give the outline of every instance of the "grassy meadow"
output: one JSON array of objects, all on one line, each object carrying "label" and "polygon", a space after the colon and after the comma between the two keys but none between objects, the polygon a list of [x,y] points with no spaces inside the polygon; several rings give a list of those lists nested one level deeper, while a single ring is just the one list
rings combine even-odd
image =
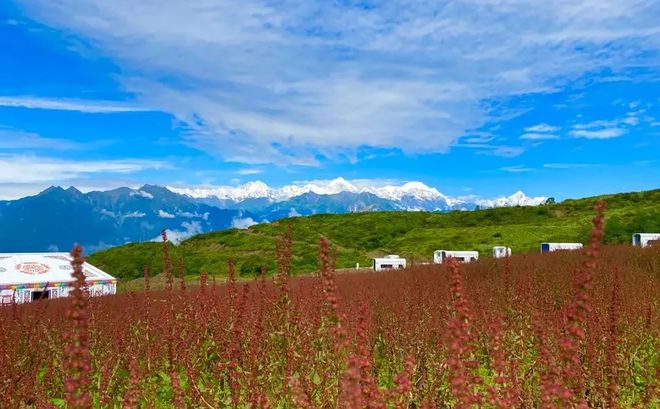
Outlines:
[{"label": "grassy meadow", "polygon": [[[259,275],[264,267],[271,274],[275,269],[274,249],[277,238],[291,228],[293,254],[291,262],[292,275],[315,272],[318,267],[318,240],[325,236],[335,252],[337,269],[370,266],[372,257],[392,253],[408,258],[409,263],[431,261],[433,251],[438,249],[479,250],[482,258],[490,257],[494,245],[505,245],[512,247],[514,254],[538,251],[540,242],[587,242],[594,204],[599,198],[608,202],[604,244],[630,243],[632,233],[639,231],[660,231],[660,190],[655,190],[566,201],[556,204],[533,207],[516,207],[442,213],[416,212],[380,212],[322,215],[291,218],[253,226],[245,230],[233,229],[202,234],[190,238],[170,249],[175,265],[182,259],[184,274],[194,280],[201,272],[220,277],[226,276],[228,259],[234,260],[238,277],[249,278]],[[142,277],[146,265],[154,276],[163,271],[161,243],[147,242],[130,244],[95,253],[87,258],[90,262],[120,279],[120,288],[139,288],[140,282],[130,285],[130,280]]]}]

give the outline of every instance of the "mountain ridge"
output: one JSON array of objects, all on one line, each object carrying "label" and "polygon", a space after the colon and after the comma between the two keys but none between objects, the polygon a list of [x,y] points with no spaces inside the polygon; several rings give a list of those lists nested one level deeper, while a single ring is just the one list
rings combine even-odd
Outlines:
[{"label": "mountain ridge", "polygon": [[121,187],[104,191],[95,190],[84,193],[72,186],[66,187],[52,186],[35,195],[11,201],[0,201],[0,252],[67,250],[76,242],[81,242],[90,252],[128,243],[157,240],[162,229],[167,230],[172,240],[178,242],[198,233],[231,228],[246,228],[258,223],[270,222],[284,218],[328,213],[332,214],[386,211],[429,211],[438,212],[513,205],[537,205],[546,201],[544,197],[530,198],[520,191],[511,196],[483,201],[476,199],[464,200],[448,196],[420,182],[408,182],[399,186],[387,185],[379,187],[365,186],[360,187],[342,178],[324,182],[312,182],[299,186],[291,185],[272,189],[262,182],[251,182],[238,187],[215,191],[185,190],[151,184],[146,184],[137,188]]},{"label": "mountain ridge", "polygon": [[252,213],[231,209],[223,209],[192,201],[165,188],[145,186],[139,189],[121,188],[105,191],[94,191],[83,193],[74,188],[49,187],[38,194],[16,200],[0,202],[0,252],[67,251],[76,243],[82,244],[89,252],[127,243],[157,239],[162,229],[168,230],[173,239],[181,239],[197,233],[233,227],[237,219],[255,217]]},{"label": "mountain ridge", "polygon": [[[345,192],[352,193],[370,193],[380,198],[392,201],[403,201],[407,199],[419,203],[427,202],[440,203],[444,202],[444,210],[458,208],[470,209],[479,206],[495,207],[511,205],[538,205],[544,203],[548,198],[544,196],[529,197],[519,190],[510,196],[500,196],[494,199],[481,199],[474,197],[452,197],[444,194],[436,189],[418,181],[407,182],[401,185],[365,186],[358,186],[341,177],[330,180],[310,182],[302,184],[292,184],[277,188],[273,188],[260,181],[252,181],[236,187],[227,186],[203,188],[193,188],[166,186],[171,191],[199,200],[210,199],[237,204],[248,199],[267,199],[273,202],[286,201],[306,193],[314,193],[320,195],[332,195]],[[420,205],[420,209],[409,210],[437,210]]]}]

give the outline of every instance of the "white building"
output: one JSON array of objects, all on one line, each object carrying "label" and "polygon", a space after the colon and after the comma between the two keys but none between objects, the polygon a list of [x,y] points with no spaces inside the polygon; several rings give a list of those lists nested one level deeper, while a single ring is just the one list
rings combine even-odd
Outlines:
[{"label": "white building", "polygon": [[504,246],[497,246],[493,247],[493,258],[502,258],[506,257],[511,256],[511,248]]},{"label": "white building", "polygon": [[462,263],[466,263],[478,260],[479,256],[478,251],[454,251],[442,250],[438,250],[434,252],[433,259],[435,264],[443,264],[448,257],[451,257],[458,262]]},{"label": "white building", "polygon": [[562,250],[575,250],[582,249],[583,247],[582,243],[541,243],[541,253],[545,253],[550,252]]},{"label": "white building", "polygon": [[632,237],[632,245],[639,247],[646,247],[653,244],[652,242],[660,242],[660,233],[635,233]]},{"label": "white building", "polygon": [[[41,299],[67,297],[74,281],[72,275],[71,256],[67,253],[0,253],[0,304],[23,303]],[[107,295],[116,293],[116,278],[85,262],[83,269],[87,290],[91,296]]]},{"label": "white building", "polygon": [[406,268],[406,259],[402,258],[397,255],[388,255],[381,258],[374,258],[372,266],[374,271],[380,271],[394,269],[402,269]]}]

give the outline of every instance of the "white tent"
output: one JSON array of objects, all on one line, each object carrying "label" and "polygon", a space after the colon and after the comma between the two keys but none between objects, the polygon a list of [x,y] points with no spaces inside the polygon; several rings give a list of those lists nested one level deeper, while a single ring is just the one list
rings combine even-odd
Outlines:
[{"label": "white tent", "polygon": [[460,263],[467,263],[478,260],[479,256],[478,251],[462,251],[440,250],[435,250],[433,258],[435,264],[443,264],[448,257],[452,257],[456,261]]},{"label": "white tent", "polygon": [[374,271],[378,271],[394,269],[402,269],[406,268],[406,258],[401,258],[397,255],[388,255],[382,258],[374,258],[373,260],[372,267]]},{"label": "white tent", "polygon": [[578,250],[583,248],[582,243],[541,243],[541,253],[544,253],[557,251],[574,250]]},{"label": "white tent", "polygon": [[[58,298],[68,296],[74,280],[72,276],[71,256],[67,253],[0,253],[0,304],[23,303],[45,298]],[[93,296],[116,294],[116,278],[85,262],[83,269],[87,291]]]},{"label": "white tent", "polygon": [[502,258],[506,257],[511,256],[511,248],[504,246],[496,246],[494,247],[493,248],[493,257],[496,258]]},{"label": "white tent", "polygon": [[632,245],[640,247],[646,247],[650,245],[655,242],[660,242],[660,233],[635,233],[632,237]]}]

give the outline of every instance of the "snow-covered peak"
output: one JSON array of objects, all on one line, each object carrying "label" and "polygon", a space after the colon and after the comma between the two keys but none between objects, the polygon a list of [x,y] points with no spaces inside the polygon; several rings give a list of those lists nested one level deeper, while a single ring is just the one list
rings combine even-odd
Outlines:
[{"label": "snow-covered peak", "polygon": [[245,184],[234,189],[231,193],[228,198],[239,201],[247,199],[269,197],[272,190],[269,186],[264,183],[260,181],[253,181]]},{"label": "snow-covered peak", "polygon": [[207,188],[168,187],[169,190],[195,198],[208,198],[213,197],[238,202],[252,198],[265,198],[275,201],[283,201],[307,193],[315,193],[321,195],[332,195],[344,192],[357,193],[371,193],[382,198],[392,200],[400,200],[404,197],[409,196],[422,200],[432,200],[443,199],[449,201],[453,200],[436,190],[420,182],[408,182],[402,185],[370,186],[357,186],[344,178],[340,177],[332,180],[323,180],[287,185],[280,188],[272,188],[260,181],[253,181],[236,187],[226,186]]},{"label": "snow-covered peak", "polygon": [[303,184],[296,184],[286,185],[280,188],[273,188],[260,181],[254,181],[235,187],[227,186],[223,186],[211,188],[186,188],[172,187],[168,186],[168,189],[176,193],[183,194],[195,198],[209,198],[213,197],[225,200],[231,200],[235,202],[239,202],[247,199],[264,198],[274,201],[284,201],[301,195],[307,193],[315,193],[321,195],[328,195],[337,194],[343,192],[352,192],[356,193],[360,191],[355,185],[340,177],[329,181],[316,181]]},{"label": "snow-covered peak", "polygon": [[321,195],[330,195],[345,192],[358,193],[361,191],[356,186],[343,178],[339,177],[331,180],[324,180],[309,182],[302,185],[292,185],[286,186],[281,190],[290,189],[294,187],[299,191],[306,193],[315,193]]},{"label": "snow-covered peak", "polygon": [[167,186],[167,189],[175,193],[188,196],[196,199],[212,197],[217,197],[219,192],[222,188],[189,188],[179,187]]},{"label": "snow-covered peak", "polygon": [[547,197],[540,196],[538,197],[530,197],[520,190],[511,195],[506,197],[500,197],[495,199],[475,200],[476,204],[485,207],[496,207],[519,206],[536,206],[545,203]]},{"label": "snow-covered peak", "polygon": [[432,200],[440,198],[443,196],[435,188],[431,188],[420,182],[408,182],[400,186],[390,185],[379,187],[372,187],[366,188],[367,191],[374,194],[379,197],[391,200],[400,200],[406,196],[412,196],[421,199],[428,199]]},{"label": "snow-covered peak", "polygon": [[[260,181],[253,181],[236,187],[226,186],[207,188],[184,188],[168,187],[169,190],[195,198],[215,198],[223,200],[230,200],[236,203],[249,199],[264,198],[274,202],[282,202],[309,192],[321,195],[332,195],[344,192],[357,193],[370,193],[383,199],[399,202],[406,201],[405,209],[412,205],[415,209],[458,208],[472,203],[484,207],[495,207],[537,205],[545,203],[546,197],[529,197],[520,190],[509,196],[492,199],[480,199],[468,200],[464,198],[447,196],[436,189],[418,181],[412,181],[397,185],[391,184],[387,185],[365,184],[364,181],[353,182],[340,177],[330,180],[320,180],[296,183],[277,188],[273,188]],[[443,202],[447,205],[438,206],[438,202]]]},{"label": "snow-covered peak", "polygon": [[170,191],[199,199],[202,198],[211,198],[213,197],[224,200],[231,200],[237,202],[253,198],[267,198],[271,197],[273,189],[261,181],[252,181],[237,187],[226,186],[203,188],[186,188],[167,186]]},{"label": "snow-covered peak", "polygon": [[329,181],[325,188],[328,193],[326,194],[334,194],[344,192],[349,192],[356,193],[360,190],[356,186],[341,177]]}]

